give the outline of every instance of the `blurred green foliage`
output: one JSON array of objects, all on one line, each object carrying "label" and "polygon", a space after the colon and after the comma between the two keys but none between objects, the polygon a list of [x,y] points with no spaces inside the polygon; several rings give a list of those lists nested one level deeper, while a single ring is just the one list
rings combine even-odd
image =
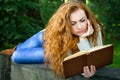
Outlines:
[{"label": "blurred green foliage", "polygon": [[119,34],[120,30],[120,15],[119,17],[120,9],[119,10],[120,5],[119,7],[120,0],[87,0],[87,4],[91,9],[96,16],[96,18],[97,16],[99,20],[100,18],[100,22],[101,20],[104,26],[105,39],[105,43],[113,43],[117,41],[119,41],[120,43],[120,32]]},{"label": "blurred green foliage", "polygon": [[47,23],[49,19],[53,14],[56,10],[60,4],[64,2],[63,0],[58,1],[56,0],[0,0],[0,28],[1,26],[0,33],[1,38],[0,41],[0,45],[1,43],[0,47],[1,47],[0,49],[10,48],[24,41],[31,36],[37,32],[44,28]]},{"label": "blurred green foliage", "polygon": [[31,0],[0,0],[0,38],[1,36],[0,41],[0,49],[5,48],[9,48],[14,46],[23,41],[40,30],[43,29],[44,24],[43,23],[40,16],[40,6],[38,2],[34,0],[35,1]]},{"label": "blurred green foliage", "polygon": [[101,22],[102,21],[103,26],[104,24],[104,30],[105,40],[104,40],[105,42],[103,43],[107,44],[112,43],[114,46],[114,51],[113,64],[109,66],[112,67],[120,67],[119,59],[120,55],[120,15],[119,17],[120,9],[119,10],[120,5],[119,7],[120,0],[87,0],[87,4],[96,16],[97,18],[98,16],[98,20],[99,18]]},{"label": "blurred green foliage", "polygon": [[[48,21],[50,18],[56,11],[61,4],[64,3],[64,0],[0,0],[0,38],[1,36],[0,43],[0,49],[3,49],[13,47],[13,46],[18,44],[18,43],[22,42],[34,34],[42,29],[47,25]],[[120,14],[119,3],[120,1],[118,0],[86,0],[87,5],[88,5],[94,14],[100,19],[105,27],[104,26],[105,38],[105,43],[113,43],[116,41],[120,42],[120,33],[119,35],[120,29],[120,19],[119,12]]]},{"label": "blurred green foliage", "polygon": [[40,2],[41,10],[40,8],[41,12],[41,16],[43,20],[44,24],[47,24],[50,18],[56,11],[61,4],[64,3],[64,0],[39,0]]}]

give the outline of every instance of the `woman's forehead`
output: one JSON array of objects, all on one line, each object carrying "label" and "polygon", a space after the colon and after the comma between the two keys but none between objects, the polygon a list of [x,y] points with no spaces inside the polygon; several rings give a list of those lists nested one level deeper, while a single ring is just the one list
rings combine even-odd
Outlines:
[{"label": "woman's forehead", "polygon": [[78,9],[76,10],[70,14],[70,19],[73,21],[79,18],[80,20],[81,18],[86,16],[85,11],[82,9]]}]

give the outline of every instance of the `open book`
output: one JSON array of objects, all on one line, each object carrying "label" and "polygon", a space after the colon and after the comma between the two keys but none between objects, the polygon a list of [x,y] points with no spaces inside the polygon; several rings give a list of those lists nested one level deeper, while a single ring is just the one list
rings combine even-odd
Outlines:
[{"label": "open book", "polygon": [[94,47],[86,51],[81,51],[71,55],[65,58],[63,62],[63,66],[64,74],[65,78],[68,78],[72,76],[76,76],[75,75],[83,73],[83,67],[86,66],[94,65],[97,69],[98,68],[111,64],[112,64],[113,60],[113,49],[114,49],[112,44],[106,44],[108,45]]}]

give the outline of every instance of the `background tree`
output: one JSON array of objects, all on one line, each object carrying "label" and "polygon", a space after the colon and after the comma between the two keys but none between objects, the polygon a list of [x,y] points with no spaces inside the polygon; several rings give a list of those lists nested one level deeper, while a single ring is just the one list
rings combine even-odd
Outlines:
[{"label": "background tree", "polygon": [[38,2],[37,2],[38,0],[35,1],[31,0],[0,0],[0,28],[1,26],[0,33],[0,38],[1,36],[0,43],[0,49],[5,48],[9,48],[14,46],[23,41],[29,37],[42,29],[43,29],[44,25],[40,15],[40,6]]},{"label": "background tree", "polygon": [[64,0],[39,0],[39,3],[41,7],[40,12],[41,10],[41,16],[45,25],[49,22],[48,21],[50,18],[56,11],[61,4],[64,3]]},{"label": "background tree", "polygon": [[[0,33],[1,38],[0,41],[0,49],[5,48],[13,47],[15,45],[21,42],[22,42],[34,34],[42,29],[46,26],[49,19],[56,11],[61,4],[64,3],[65,0],[0,0],[0,6],[1,4],[0,11],[0,28],[1,26]],[[111,43],[116,41],[120,42],[120,33],[119,35],[120,27],[120,19],[119,12],[120,14],[119,3],[120,1],[118,0],[81,0],[83,1],[89,6],[92,11],[98,19],[100,19],[105,27],[104,26],[105,38],[106,43]],[[72,0],[75,1],[82,1],[80,0]]]},{"label": "background tree", "polygon": [[120,33],[119,35],[120,29],[120,19],[119,12],[120,14],[119,3],[120,1],[118,0],[89,0],[91,1],[86,0],[88,1],[87,4],[92,10],[95,14],[97,18],[98,17],[100,19],[105,27],[104,26],[105,38],[105,43],[115,43],[116,41],[120,43]]}]

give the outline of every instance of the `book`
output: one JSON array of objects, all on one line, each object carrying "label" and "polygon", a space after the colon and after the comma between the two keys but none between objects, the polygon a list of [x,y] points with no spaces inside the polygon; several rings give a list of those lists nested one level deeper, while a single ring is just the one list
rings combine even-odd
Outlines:
[{"label": "book", "polygon": [[76,75],[79,74],[83,73],[83,67],[86,66],[94,65],[96,68],[97,69],[101,67],[103,67],[113,63],[113,52],[114,46],[111,44],[106,44],[108,45],[99,46],[88,49],[90,50],[85,51],[81,51],[71,55],[67,57],[63,60],[63,65],[64,75],[65,79]]}]

